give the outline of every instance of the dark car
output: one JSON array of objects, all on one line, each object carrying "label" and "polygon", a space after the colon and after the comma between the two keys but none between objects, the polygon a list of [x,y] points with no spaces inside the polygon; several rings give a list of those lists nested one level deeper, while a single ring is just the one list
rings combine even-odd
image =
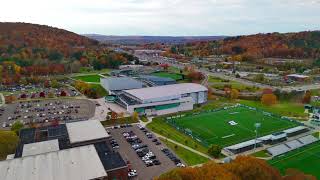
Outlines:
[{"label": "dark car", "polygon": [[160,165],[162,163],[158,160],[153,160],[153,164],[156,165]]}]

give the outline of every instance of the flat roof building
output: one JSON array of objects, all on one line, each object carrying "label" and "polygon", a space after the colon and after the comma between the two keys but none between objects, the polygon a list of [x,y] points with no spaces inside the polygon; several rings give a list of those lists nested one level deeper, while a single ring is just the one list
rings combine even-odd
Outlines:
[{"label": "flat roof building", "polygon": [[160,86],[165,85],[176,84],[176,81],[174,79],[170,78],[162,77],[147,75],[146,75],[139,76],[140,79],[148,84],[150,84],[152,86]]},{"label": "flat roof building", "polygon": [[106,131],[100,122],[96,120],[90,120],[86,121],[82,121],[71,123],[67,123],[66,126],[69,137],[70,142],[72,145],[85,143],[86,144],[90,143],[107,139],[110,136]]},{"label": "flat roof building", "polygon": [[108,91],[110,95],[112,95],[119,91],[124,90],[135,89],[139,88],[143,88],[144,84],[141,82],[135,79],[128,77],[110,77],[108,78],[101,78],[101,85]]},{"label": "flat roof building", "polygon": [[24,145],[23,150],[22,157],[34,155],[46,153],[50,152],[59,151],[59,144],[58,139],[53,139],[55,140],[51,140],[34,143],[26,144]]},{"label": "flat roof building", "polygon": [[106,178],[107,174],[94,146],[95,145],[87,145],[89,146],[84,146],[52,152],[49,152],[41,154],[12,159],[13,160],[0,161],[0,180],[19,180],[21,179],[26,180],[42,180],[46,179],[55,180],[62,180],[81,179],[86,180]]},{"label": "flat roof building", "polygon": [[122,91],[122,93],[118,95],[116,102],[123,107],[127,109],[128,112],[132,113],[136,111],[141,114],[150,115],[160,115],[178,112],[183,111],[192,110],[194,104],[201,104],[207,102],[207,95],[208,89],[200,84],[190,83],[181,83],[183,84],[178,84],[159,86],[127,90]]},{"label": "flat roof building", "polygon": [[95,179],[121,179],[126,180],[128,177],[128,166],[119,153],[112,150],[108,141],[109,135],[99,121],[91,120],[86,121],[82,121],[38,128],[34,128],[22,129],[19,134],[20,140],[15,154],[8,156],[6,161],[0,162],[0,180],[20,179],[29,180],[36,180],[49,179],[53,180],[76,179],[90,180]]}]

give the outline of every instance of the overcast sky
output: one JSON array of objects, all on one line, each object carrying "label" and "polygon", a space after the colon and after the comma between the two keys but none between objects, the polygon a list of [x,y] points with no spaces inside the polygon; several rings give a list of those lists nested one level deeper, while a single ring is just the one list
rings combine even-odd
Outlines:
[{"label": "overcast sky", "polygon": [[307,30],[320,30],[320,0],[1,0],[0,5],[0,21],[5,22],[25,22],[49,25],[69,30],[80,34],[87,33],[95,33],[109,35],[229,35],[252,34],[262,32],[293,32]]}]

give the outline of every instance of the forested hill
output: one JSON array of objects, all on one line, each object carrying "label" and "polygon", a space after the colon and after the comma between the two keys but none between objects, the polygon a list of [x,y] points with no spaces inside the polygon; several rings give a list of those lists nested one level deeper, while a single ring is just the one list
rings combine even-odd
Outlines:
[{"label": "forested hill", "polygon": [[220,49],[224,53],[243,53],[257,57],[272,57],[295,58],[315,58],[319,57],[320,53],[320,31],[314,31],[310,32],[288,33],[282,34],[278,33],[260,34],[245,36],[240,36],[231,38],[227,38],[224,40]]},{"label": "forested hill", "polygon": [[42,59],[57,60],[61,59],[65,57],[69,57],[75,52],[79,49],[90,48],[99,44],[94,40],[88,38],[68,31],[48,26],[25,23],[0,23],[0,58],[30,59]]},{"label": "forested hill", "polygon": [[189,43],[182,45],[173,46],[171,49],[171,53],[180,54],[184,54],[188,56],[205,56],[213,54],[224,54],[243,55],[244,57],[257,58],[271,57],[288,58],[311,58],[315,59],[320,57],[320,31],[305,31],[307,32],[291,33],[277,33],[259,34],[243,36],[229,37],[219,41],[203,42]]},{"label": "forested hill", "polygon": [[[38,75],[59,74],[79,72],[82,68],[99,70],[105,68],[116,68],[120,65],[129,63],[129,61],[136,61],[136,58],[128,54],[120,52],[115,52],[102,45],[97,41],[65,30],[47,26],[23,23],[0,23],[0,81],[6,79],[5,84],[11,84],[12,80],[9,79],[14,76],[16,77],[32,75]],[[19,78],[15,81],[18,82]]]}]

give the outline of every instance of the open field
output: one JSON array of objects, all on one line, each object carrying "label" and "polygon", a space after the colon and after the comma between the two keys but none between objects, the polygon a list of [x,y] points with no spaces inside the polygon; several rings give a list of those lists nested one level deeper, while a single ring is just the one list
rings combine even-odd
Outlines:
[{"label": "open field", "polygon": [[[259,129],[259,136],[261,136],[269,134],[286,129],[296,126],[296,123],[287,120],[283,120],[277,117],[268,115],[260,111],[252,110],[246,107],[238,106],[240,107],[234,107],[227,109],[218,110],[213,112],[205,112],[198,114],[194,115],[190,115],[175,119],[169,120],[170,123],[182,130],[184,129],[186,133],[190,134],[193,136],[197,136],[196,139],[201,141],[208,146],[211,144],[216,144],[220,145],[224,147],[230,145],[242,142],[251,139],[255,138],[255,129],[254,124],[259,122],[262,126]],[[233,125],[230,125],[230,121],[233,121],[237,124]]]},{"label": "open field", "polygon": [[190,166],[204,163],[210,160],[205,157],[201,156],[182,147],[181,146],[177,146],[173,143],[168,141],[165,139],[160,138],[162,142],[166,144],[166,146],[167,146],[179,156],[186,164]]},{"label": "open field", "polygon": [[155,76],[162,77],[171,78],[175,80],[181,80],[183,78],[181,74],[174,73],[164,72],[156,72],[151,74]]},{"label": "open field", "polygon": [[230,87],[234,89],[236,89],[240,91],[256,92],[260,90],[259,88],[251,86],[245,85],[235,81],[225,80],[217,77],[209,76],[208,82],[212,85],[209,86],[216,89],[222,90],[226,87]]},{"label": "open field", "polygon": [[248,106],[255,107],[272,113],[277,114],[284,116],[293,117],[308,117],[308,114],[304,113],[304,105],[299,103],[285,102],[278,102],[278,104],[270,106],[266,106],[260,103],[262,102],[258,101],[240,100],[239,99],[239,103],[244,104]]},{"label": "open field", "polygon": [[100,82],[100,78],[102,78],[101,76],[97,74],[92,74],[94,75],[90,75],[76,76],[72,77],[77,80],[80,80],[86,82],[94,82],[98,83]]},{"label": "open field", "polygon": [[148,124],[147,127],[149,129],[156,133],[180,143],[190,147],[196,150],[207,154],[207,151],[208,149],[198,142],[194,140],[189,136],[178,131],[167,123],[165,121],[163,118],[154,118],[151,123]]},{"label": "open field", "polygon": [[313,175],[317,177],[318,178],[320,178],[319,163],[320,165],[320,143],[319,141],[315,143],[299,149],[289,152],[286,154],[275,158],[269,161],[269,164],[279,169],[281,173],[284,173],[286,169],[291,168],[297,169],[304,172],[305,173]]}]

